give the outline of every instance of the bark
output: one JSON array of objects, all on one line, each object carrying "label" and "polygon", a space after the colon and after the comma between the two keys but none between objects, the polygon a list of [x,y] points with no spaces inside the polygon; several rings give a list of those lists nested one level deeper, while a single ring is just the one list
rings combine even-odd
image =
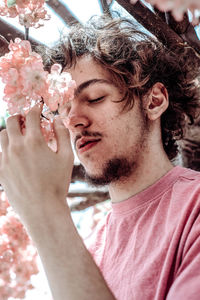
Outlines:
[{"label": "bark", "polygon": [[[168,25],[164,20],[163,22],[163,14],[162,16],[152,12],[152,11],[139,1],[134,5],[130,4],[129,0],[115,0],[125,9],[144,27],[155,36],[158,40],[164,44],[167,48],[172,49],[178,44],[180,44],[184,45],[185,41],[183,37],[182,37],[178,34],[172,29]],[[200,60],[200,42],[198,39],[197,35],[195,33],[195,43],[191,43],[190,39],[186,42],[194,48]]]},{"label": "bark", "polygon": [[188,126],[187,125],[185,138],[181,141],[182,155],[183,164],[184,166],[195,170],[200,171],[200,115],[199,117],[193,125]]},{"label": "bark", "polygon": [[110,11],[109,6],[106,0],[100,0],[100,5],[103,13],[109,15],[111,18],[111,14]]},{"label": "bark", "polygon": [[[9,43],[11,39],[12,40],[14,41],[15,37],[16,38],[24,39],[25,37],[24,33],[11,25],[0,18],[0,35],[4,37]],[[31,38],[29,38],[29,40],[31,43],[32,44],[38,44],[38,43],[35,39]],[[23,27],[22,28],[23,30]]]},{"label": "bark", "polygon": [[71,203],[69,205],[71,211],[79,211],[85,209],[89,207],[107,200],[110,199],[109,193],[108,192],[94,191],[96,192],[92,192],[78,193],[79,192],[72,193],[68,193],[68,199]]},{"label": "bark", "polygon": [[67,26],[70,26],[70,24],[77,23],[79,23],[78,19],[73,15],[72,14],[68,8],[67,10],[67,7],[59,1],[57,0],[49,0],[46,2],[47,6],[48,6],[52,8],[56,14],[58,14],[60,18],[64,21]]},{"label": "bark", "polygon": [[0,37],[0,57],[4,55],[9,51],[8,47],[9,43],[1,34]]}]

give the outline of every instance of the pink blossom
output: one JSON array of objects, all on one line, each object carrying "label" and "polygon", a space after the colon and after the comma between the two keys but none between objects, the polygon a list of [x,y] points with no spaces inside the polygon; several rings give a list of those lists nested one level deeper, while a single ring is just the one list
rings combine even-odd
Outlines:
[{"label": "pink blossom", "polygon": [[15,6],[8,8],[7,1],[8,0],[1,0],[0,7],[0,14],[1,16],[5,16],[13,18],[17,16],[17,14],[18,14]]},{"label": "pink blossom", "polygon": [[5,54],[5,56],[0,57],[0,76],[4,77],[3,76],[3,74],[7,72],[12,66],[11,61],[8,59],[10,55],[9,54]]},{"label": "pink blossom", "polygon": [[27,233],[24,227],[21,223],[18,216],[15,213],[10,206],[4,192],[1,192],[0,196],[0,206],[2,206],[2,202],[6,202],[8,206],[7,209],[7,213],[3,215],[0,215],[0,292],[1,298],[6,300],[10,297],[23,299],[25,296],[27,290],[34,288],[30,282],[31,276],[38,273],[37,259],[38,253]]},{"label": "pink blossom", "polygon": [[25,40],[21,40],[20,38],[16,38],[14,42],[11,39],[9,46],[9,50],[15,52],[19,49],[24,57],[29,57],[32,53],[31,45],[29,41]]},{"label": "pink blossom", "polygon": [[33,57],[33,58],[28,61],[27,62],[27,63],[22,66],[20,70],[20,79],[23,83],[23,85],[22,94],[28,96],[34,100],[38,100],[40,93],[40,95],[44,94],[47,88],[47,85],[46,80],[48,72],[44,71],[43,65],[41,61]]},{"label": "pink blossom", "polygon": [[45,2],[45,0],[30,0],[32,1],[28,0],[17,0],[16,3],[18,8],[22,9],[26,9],[28,7],[33,8],[31,9],[36,8],[38,7],[39,8],[43,6]]},{"label": "pink blossom", "polygon": [[2,78],[2,82],[4,83],[8,83],[9,85],[14,86],[17,88],[18,81],[19,77],[19,73],[18,73],[17,69],[13,68],[10,68],[4,75]]},{"label": "pink blossom", "polygon": [[30,105],[28,101],[26,96],[22,95],[21,91],[12,86],[7,85],[5,86],[3,99],[6,103],[7,101],[7,108],[10,114],[12,115],[16,113],[22,113],[22,112],[24,109],[29,107]]},{"label": "pink blossom", "polygon": [[70,74],[66,72],[61,73],[62,67],[58,64],[54,64],[51,68],[51,73],[48,75],[47,82],[49,86],[48,93],[44,96],[44,100],[47,105],[49,106],[52,111],[54,111],[58,109],[58,104],[63,105],[70,100],[72,100],[74,96],[74,89],[76,86],[74,79],[73,81]]},{"label": "pink blossom", "polygon": [[16,0],[16,3],[14,4],[10,7],[8,7],[8,3],[7,0],[2,0],[0,4],[0,15],[9,17],[14,18],[17,16],[19,17],[19,21],[21,25],[25,26],[27,28],[32,27],[39,28],[37,27],[43,26],[42,20],[48,20],[50,19],[50,15],[48,14],[46,9],[44,8],[45,4],[45,0]]},{"label": "pink blossom", "polygon": [[60,64],[54,64],[51,69],[51,73],[49,74],[45,71],[41,57],[36,53],[32,51],[29,41],[23,41],[18,38],[13,42],[11,40],[9,47],[10,52],[0,59],[0,76],[2,77],[5,84],[3,100],[7,102],[10,114],[22,111],[22,107],[26,108],[34,102],[32,101],[38,102],[42,98],[47,106],[51,111],[55,111],[73,98],[74,94],[75,83],[72,79],[69,73],[63,72]]}]

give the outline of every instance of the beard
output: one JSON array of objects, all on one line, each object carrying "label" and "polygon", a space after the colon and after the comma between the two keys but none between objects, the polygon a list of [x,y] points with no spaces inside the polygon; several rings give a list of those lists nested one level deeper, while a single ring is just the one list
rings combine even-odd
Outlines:
[{"label": "beard", "polygon": [[114,158],[109,160],[104,164],[102,174],[100,175],[92,175],[88,173],[87,172],[83,166],[83,169],[82,169],[85,180],[89,185],[100,187],[114,183],[119,181],[125,181],[132,173],[135,166],[135,162],[130,162],[125,158],[121,157],[123,158]]}]

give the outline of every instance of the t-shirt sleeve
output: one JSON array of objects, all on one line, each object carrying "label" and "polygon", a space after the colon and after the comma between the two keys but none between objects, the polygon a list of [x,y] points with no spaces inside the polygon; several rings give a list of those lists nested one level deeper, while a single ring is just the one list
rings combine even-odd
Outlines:
[{"label": "t-shirt sleeve", "polygon": [[187,300],[200,300],[200,211],[197,217],[194,222],[186,240],[182,257],[181,262],[172,285],[167,295],[166,300],[178,300],[182,299]]}]

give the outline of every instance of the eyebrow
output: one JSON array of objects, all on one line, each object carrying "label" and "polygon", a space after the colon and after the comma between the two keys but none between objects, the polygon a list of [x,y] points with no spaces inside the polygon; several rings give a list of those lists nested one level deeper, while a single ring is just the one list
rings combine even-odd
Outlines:
[{"label": "eyebrow", "polygon": [[84,89],[88,88],[88,87],[97,83],[103,84],[107,83],[105,84],[112,84],[112,82],[105,79],[93,79],[86,81],[80,84],[75,91],[75,94],[76,98],[79,94],[80,95],[81,91],[82,93]]}]

